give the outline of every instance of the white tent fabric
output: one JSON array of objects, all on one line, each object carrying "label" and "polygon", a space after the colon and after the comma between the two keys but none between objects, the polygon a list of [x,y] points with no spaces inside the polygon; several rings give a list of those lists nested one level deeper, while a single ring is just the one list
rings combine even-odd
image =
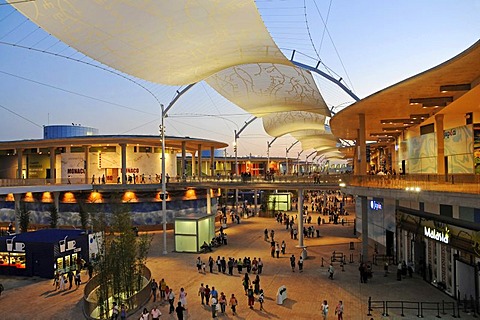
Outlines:
[{"label": "white tent fabric", "polygon": [[335,144],[332,139],[315,135],[325,132],[325,119],[330,113],[310,72],[294,66],[282,53],[272,39],[263,22],[253,0],[154,0],[79,0],[57,1],[40,0],[28,2],[7,0],[18,10],[42,28],[65,43],[88,56],[115,69],[135,77],[166,85],[185,85],[204,80],[226,98],[253,115],[263,118],[263,125],[269,135],[276,137],[295,132],[295,137],[301,141],[303,150]]},{"label": "white tent fabric", "polygon": [[272,63],[258,63],[234,66],[219,72],[206,79],[207,83],[223,96],[257,117],[261,117],[281,112],[292,111],[306,111],[326,116],[330,114],[328,109],[318,89],[310,72],[294,66],[290,66]]},{"label": "white tent fabric", "polygon": [[42,28],[65,43],[88,56],[115,69],[145,80],[170,85],[184,85],[200,81],[219,71],[232,66],[250,63],[267,62],[291,65],[275,44],[267,30],[260,16],[253,0],[192,0],[156,1],[147,0],[119,1],[70,0],[66,1],[34,1],[28,2],[7,0],[18,10]]}]

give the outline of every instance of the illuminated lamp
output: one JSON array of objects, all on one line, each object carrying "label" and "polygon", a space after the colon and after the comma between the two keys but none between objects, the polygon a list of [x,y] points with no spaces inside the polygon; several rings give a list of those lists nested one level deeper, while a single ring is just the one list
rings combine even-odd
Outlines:
[{"label": "illuminated lamp", "polygon": [[196,199],[197,197],[195,189],[190,188],[188,189],[187,190],[185,194],[185,199]]},{"label": "illuminated lamp", "polygon": [[122,198],[122,202],[138,202],[138,199],[135,193],[131,191],[126,191],[123,196]]},{"label": "illuminated lamp", "polygon": [[32,192],[28,192],[25,194],[24,201],[27,202],[34,202],[34,200]]},{"label": "illuminated lamp", "polygon": [[97,191],[92,191],[87,200],[90,203],[103,203],[103,198],[101,194]]},{"label": "illuminated lamp", "polygon": [[67,203],[76,203],[76,199],[73,193],[71,192],[65,192],[63,196],[62,202]]},{"label": "illuminated lamp", "polygon": [[13,193],[9,193],[8,195],[7,193],[7,197],[6,195],[5,201],[14,201],[14,197]]},{"label": "illuminated lamp", "polygon": [[43,192],[41,201],[45,203],[53,203],[53,199],[51,193],[49,192]]}]

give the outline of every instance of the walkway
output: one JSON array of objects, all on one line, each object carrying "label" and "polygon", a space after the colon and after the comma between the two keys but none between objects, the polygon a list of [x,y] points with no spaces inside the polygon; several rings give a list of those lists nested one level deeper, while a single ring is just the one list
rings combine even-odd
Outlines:
[{"label": "walkway", "polygon": [[[265,292],[265,311],[261,312],[257,302],[254,310],[249,309],[242,287],[242,276],[235,272],[233,277],[216,272],[203,274],[197,272],[195,264],[197,254],[173,253],[173,234],[169,231],[168,236],[169,255],[162,255],[163,244],[161,231],[154,233],[148,264],[155,279],[165,278],[167,284],[173,288],[178,300],[179,287],[184,287],[187,293],[188,307],[187,319],[211,319],[210,310],[201,305],[197,292],[201,282],[225,292],[228,298],[233,292],[239,301],[238,315],[234,317],[228,307],[226,315],[220,315],[219,319],[320,319],[320,307],[323,300],[327,299],[330,306],[329,319],[334,319],[334,309],[339,299],[345,303],[345,319],[371,319],[367,314],[367,302],[369,295],[374,300],[449,301],[453,300],[417,276],[397,281],[391,266],[392,273],[384,278],[382,266],[373,266],[373,278],[366,284],[360,283],[358,269],[359,241],[353,234],[353,226],[329,225],[320,225],[321,237],[304,240],[308,248],[309,257],[305,262],[303,273],[291,271],[288,257],[294,253],[298,260],[300,249],[295,247],[298,241],[290,240],[290,233],[272,218],[255,217],[244,220],[239,225],[230,223],[226,231],[228,235],[228,245],[217,248],[211,254],[214,259],[218,256],[241,258],[247,256],[261,258],[265,262],[264,271],[261,276],[261,286]],[[59,292],[53,291],[51,280],[26,279],[29,284],[12,289],[8,288],[13,282],[0,279],[5,285],[7,289],[0,298],[0,319],[23,319],[27,317],[31,319],[83,319],[81,299],[82,290]],[[285,240],[287,244],[287,254],[278,258],[270,258],[270,245],[262,239],[264,228],[275,229],[275,241]],[[326,271],[332,251],[343,252],[349,261],[350,253],[354,253],[355,263],[346,263],[344,272],[338,262],[333,263],[336,271],[333,281],[327,278]],[[286,285],[288,298],[283,305],[276,305],[276,292],[281,285]],[[168,303],[162,303],[158,305],[163,314],[162,319],[177,319],[172,315],[168,315]],[[405,319],[416,319],[417,311],[407,310]],[[424,312],[425,319],[437,319],[434,312]],[[399,313],[390,312],[390,319],[400,319]],[[374,319],[382,319],[379,310],[372,313]],[[210,254],[200,254],[202,260],[207,261]],[[470,316],[461,312],[462,319],[474,319]],[[355,250],[350,250],[350,241],[355,242]],[[138,319],[141,313],[136,313],[130,319]],[[442,315],[442,319],[452,319],[451,315]],[[155,303],[149,302],[146,308],[151,309]],[[324,267],[320,267],[324,258]],[[316,222],[316,215],[312,220]]]}]

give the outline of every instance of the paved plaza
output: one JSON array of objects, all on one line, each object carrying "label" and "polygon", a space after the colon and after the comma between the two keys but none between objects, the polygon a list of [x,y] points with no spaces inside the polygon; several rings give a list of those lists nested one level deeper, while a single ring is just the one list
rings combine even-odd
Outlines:
[{"label": "paved plaza", "polygon": [[[289,232],[273,218],[255,217],[241,220],[241,224],[232,224],[229,218],[227,230],[228,244],[214,249],[214,253],[202,254],[180,253],[173,252],[173,232],[169,230],[167,240],[169,252],[166,256],[162,255],[163,247],[163,237],[161,232],[154,232],[152,244],[147,264],[156,280],[163,278],[176,294],[175,306],[182,286],[188,294],[186,319],[211,319],[211,309],[200,304],[200,298],[197,293],[201,282],[214,288],[230,297],[233,292],[239,301],[238,315],[233,316],[229,306],[225,315],[219,313],[219,319],[321,319],[321,303],[326,299],[330,307],[327,319],[336,319],[334,313],[335,307],[339,300],[343,300],[345,308],[344,319],[382,319],[381,310],[376,310],[368,317],[367,302],[369,296],[374,300],[438,301],[454,301],[450,297],[423,281],[418,275],[397,282],[395,274],[395,266],[390,266],[390,274],[384,278],[383,265],[373,266],[373,277],[366,283],[360,283],[358,268],[359,264],[360,240],[353,233],[353,225],[330,224],[316,225],[316,216],[314,216],[315,227],[320,229],[321,238],[305,238],[305,244],[308,248],[308,258],[305,262],[303,273],[291,271],[289,257],[293,254],[298,258],[301,251],[297,246],[298,241],[292,240]],[[84,284],[77,290],[55,291],[51,280],[32,278],[8,279],[4,277],[0,280],[7,289],[0,298],[0,319],[84,319],[81,300]],[[260,311],[257,301],[253,310],[249,309],[242,285],[242,279],[245,269],[241,275],[235,270],[233,276],[216,272],[216,266],[211,274],[208,269],[205,274],[197,272],[195,261],[199,255],[205,263],[211,255],[215,260],[218,256],[235,258],[252,257],[261,258],[264,263],[264,270],[260,277],[261,288],[265,291],[264,311]],[[265,241],[263,233],[265,228],[275,230],[275,240],[280,242],[285,239],[287,245],[286,254],[276,258],[270,257],[270,243]],[[338,261],[334,262],[335,274],[333,280],[328,279],[327,268],[333,251],[344,253],[348,259],[343,271]],[[160,302],[150,301],[146,306],[150,311],[154,305],[158,305],[163,315],[160,319],[176,319],[175,314],[168,315],[168,302]],[[288,298],[281,306],[276,303],[277,290],[281,285],[286,285]],[[406,310],[404,319],[412,319],[417,317],[417,310]],[[436,319],[437,311],[424,311],[424,319]],[[391,310],[388,319],[401,319],[400,312]],[[451,311],[448,315],[441,314],[442,319],[452,319]],[[468,319],[474,317],[461,312],[461,318]],[[139,319],[140,311],[128,318]],[[350,250],[350,242],[354,242],[355,250]],[[353,254],[354,262],[350,263],[350,254]],[[88,279],[87,275],[83,274],[83,280]]]}]

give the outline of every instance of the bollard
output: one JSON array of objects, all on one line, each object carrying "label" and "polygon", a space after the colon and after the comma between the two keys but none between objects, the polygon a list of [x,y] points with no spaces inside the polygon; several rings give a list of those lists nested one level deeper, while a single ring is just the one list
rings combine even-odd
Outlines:
[{"label": "bollard", "polygon": [[324,259],[322,256],[321,265],[322,269],[324,266]]},{"label": "bollard", "polygon": [[440,306],[438,302],[437,304],[437,316],[435,317],[440,318],[441,318],[440,313]]},{"label": "bollard", "polygon": [[350,261],[348,262],[353,263],[354,263],[354,255],[352,252],[350,255]]},{"label": "bollard", "polygon": [[371,297],[369,297],[368,300],[368,312],[367,316],[372,316],[371,311],[372,311],[371,304]]}]

